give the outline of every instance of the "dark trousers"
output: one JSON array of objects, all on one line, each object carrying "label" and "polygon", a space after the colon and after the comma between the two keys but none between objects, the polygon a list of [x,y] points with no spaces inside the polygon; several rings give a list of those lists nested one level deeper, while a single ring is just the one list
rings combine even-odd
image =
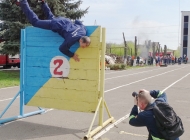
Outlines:
[{"label": "dark trousers", "polygon": [[27,1],[28,0],[23,0],[20,2],[20,6],[22,10],[31,24],[35,27],[38,27],[39,28],[51,30],[52,29],[51,26],[51,21],[54,17],[54,16],[51,11],[47,4],[48,3],[42,4],[42,8],[48,20],[40,20],[36,14],[31,10]]}]

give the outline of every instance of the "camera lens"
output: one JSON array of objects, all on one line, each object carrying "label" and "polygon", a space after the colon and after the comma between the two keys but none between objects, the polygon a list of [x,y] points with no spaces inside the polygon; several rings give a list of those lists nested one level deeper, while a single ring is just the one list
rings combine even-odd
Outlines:
[{"label": "camera lens", "polygon": [[138,95],[138,93],[137,92],[133,92],[132,95],[134,97]]}]

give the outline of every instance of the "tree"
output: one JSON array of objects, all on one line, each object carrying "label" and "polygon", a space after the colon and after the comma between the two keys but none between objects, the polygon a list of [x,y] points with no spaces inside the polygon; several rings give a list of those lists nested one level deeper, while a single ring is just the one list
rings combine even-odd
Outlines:
[{"label": "tree", "polygon": [[180,57],[180,47],[178,47],[177,50],[174,51],[174,56],[176,57]]},{"label": "tree", "polygon": [[[26,27],[27,26],[31,26],[24,14],[21,10],[21,8],[15,5],[11,5],[10,1],[8,0],[1,0],[0,3],[0,19],[4,21],[4,24],[3,29],[5,30],[2,34],[3,39],[6,40],[3,45],[2,48],[1,53],[14,55],[19,53],[20,47],[20,31],[21,29]],[[63,16],[71,19],[72,20],[80,19],[82,17],[89,12],[87,7],[84,11],[78,7],[82,4],[82,1],[80,0],[73,2],[69,2],[74,0],[46,0],[52,12],[55,16]],[[28,0],[30,6],[33,11],[37,14],[40,19],[44,19],[46,18],[39,4],[37,4],[36,0]]]}]

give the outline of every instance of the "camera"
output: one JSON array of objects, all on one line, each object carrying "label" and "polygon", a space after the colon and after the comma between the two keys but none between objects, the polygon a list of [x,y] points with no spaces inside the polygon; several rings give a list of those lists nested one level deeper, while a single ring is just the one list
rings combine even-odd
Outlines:
[{"label": "camera", "polygon": [[138,95],[138,93],[137,92],[133,92],[132,95],[133,97],[137,97]]}]

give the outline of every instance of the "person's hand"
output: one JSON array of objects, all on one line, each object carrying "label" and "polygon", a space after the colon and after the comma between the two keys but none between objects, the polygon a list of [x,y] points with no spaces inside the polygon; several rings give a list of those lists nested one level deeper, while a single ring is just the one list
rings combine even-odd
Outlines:
[{"label": "person's hand", "polygon": [[144,89],[140,89],[139,92],[140,94],[140,92],[144,92],[146,90]]},{"label": "person's hand", "polygon": [[144,89],[140,89],[139,92],[139,93],[144,92],[150,92]]},{"label": "person's hand", "polygon": [[81,61],[80,60],[78,57],[78,54],[75,53],[73,57],[72,58],[77,62]]}]

